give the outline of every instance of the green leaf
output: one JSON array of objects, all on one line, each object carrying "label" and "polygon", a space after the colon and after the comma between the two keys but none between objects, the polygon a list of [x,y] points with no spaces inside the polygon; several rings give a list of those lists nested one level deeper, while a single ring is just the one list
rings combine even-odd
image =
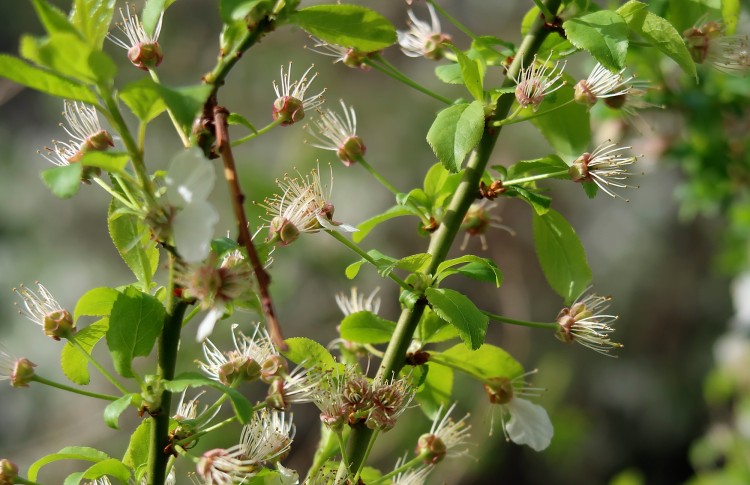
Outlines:
[{"label": "green leaf", "polygon": [[113,17],[116,0],[75,0],[73,4],[73,9],[71,15],[71,21],[92,47],[96,49],[101,49]]},{"label": "green leaf", "polygon": [[77,35],[69,33],[56,33],[45,39],[36,39],[25,37],[21,45],[21,55],[61,74],[89,84],[104,84],[110,82],[115,76],[117,69],[113,61],[103,51],[95,50]]},{"label": "green leaf", "polygon": [[120,98],[140,121],[147,123],[166,110],[166,105],[161,96],[161,92],[157,84],[149,78],[143,78],[125,86],[119,94]]},{"label": "green leaf", "polygon": [[252,123],[243,116],[237,113],[232,113],[228,116],[227,121],[229,125],[240,125],[249,128],[252,132],[257,134],[258,131]]},{"label": "green leaf", "polygon": [[435,357],[433,362],[445,365],[468,374],[481,381],[499,377],[504,377],[512,379],[523,374],[524,370],[522,366],[504,350],[498,347],[486,344],[473,351],[460,344],[458,344]]},{"label": "green leaf", "polygon": [[117,210],[122,207],[121,203],[114,198],[110,205],[108,222],[109,233],[118,252],[144,288],[148,288],[152,278],[158,267],[159,252],[155,242],[151,238],[149,229],[141,219],[131,214],[116,214]]},{"label": "green leaf", "polygon": [[435,71],[436,77],[441,81],[448,84],[465,84],[462,75],[461,66],[456,63],[452,63],[436,66]]},{"label": "green leaf", "polygon": [[164,388],[172,392],[180,392],[189,387],[210,387],[226,394],[229,398],[236,416],[241,424],[247,424],[250,420],[254,412],[253,407],[245,396],[235,389],[226,386],[218,382],[212,380],[200,374],[188,372],[178,375],[173,381],[165,381]]},{"label": "green leaf", "polygon": [[[247,29],[248,20],[245,18],[253,14],[251,18],[258,19],[264,12],[268,12],[273,6],[269,0],[221,0],[219,5],[220,13],[222,21],[226,24],[232,23],[236,21],[242,21],[245,25],[245,29]],[[258,8],[260,6],[263,8]]]},{"label": "green leaf", "polygon": [[347,316],[341,321],[340,330],[341,337],[346,340],[359,343],[372,344],[385,343],[391,340],[396,324],[388,320],[384,319],[369,311],[358,311]]},{"label": "green leaf", "polygon": [[478,143],[483,133],[485,120],[483,104],[477,100],[469,104],[459,104],[448,107],[439,112],[427,135],[427,140],[434,152],[445,168],[451,172],[458,172],[461,168],[464,158]]},{"label": "green leaf", "polygon": [[130,437],[129,445],[124,455],[122,462],[134,470],[137,470],[148,463],[148,455],[149,451],[151,419],[144,419],[134,431]]},{"label": "green leaf", "polygon": [[171,88],[157,83],[157,88],[160,93],[163,100],[183,129],[186,133],[190,132],[195,117],[200,112],[212,89],[211,85],[199,85],[177,88]]},{"label": "green leaf", "polygon": [[455,192],[461,180],[461,174],[448,172],[440,163],[435,163],[428,171],[423,182],[424,192],[429,200],[432,210],[443,206],[445,201],[449,199]]},{"label": "green leaf", "polygon": [[302,337],[295,337],[284,340],[289,348],[282,354],[288,359],[295,363],[301,365],[303,362],[306,368],[317,366],[324,370],[336,368],[336,364],[335,360],[325,347],[313,340]]},{"label": "green leaf", "polygon": [[414,337],[424,343],[436,343],[441,342],[455,338],[459,336],[457,329],[442,319],[433,311],[428,307],[420,320]]},{"label": "green leaf", "polygon": [[553,93],[546,96],[539,111],[550,112],[532,119],[531,121],[544,136],[560,157],[569,165],[583,153],[587,151],[591,138],[591,132],[589,118],[589,113],[586,107],[580,104],[573,102],[574,92],[572,80],[567,78],[567,84]]},{"label": "green leaf", "polygon": [[359,272],[362,266],[367,262],[364,258],[358,261],[351,264],[346,267],[345,272],[346,277],[351,280],[355,278]]},{"label": "green leaf", "polygon": [[[466,255],[461,257],[445,261],[439,265],[436,274],[436,279],[439,283],[448,276],[455,274],[461,274],[468,277],[482,281],[493,283],[499,288],[501,286],[503,277],[501,272],[493,260],[472,255]],[[463,265],[458,268],[453,268],[458,265]]]},{"label": "green leaf", "polygon": [[551,174],[564,171],[566,172],[561,178],[567,178],[568,165],[557,155],[553,154],[537,159],[520,161],[507,168],[506,180],[509,181],[523,176]]},{"label": "green leaf", "polygon": [[85,447],[79,447],[72,446],[61,449],[59,452],[47,455],[34,462],[29,468],[28,473],[28,479],[31,481],[36,481],[41,468],[47,464],[62,460],[82,460],[87,461],[98,462],[111,458],[107,454],[93,448]]},{"label": "green leaf", "polygon": [[74,309],[74,320],[76,323],[81,316],[109,316],[112,306],[120,293],[115,289],[107,287],[99,287],[90,290],[80,297]]},{"label": "green leaf", "polygon": [[415,396],[422,410],[429,418],[434,419],[441,408],[444,410],[450,405],[453,382],[453,370],[447,367],[428,362],[426,365],[427,369],[427,374],[423,384]]},{"label": "green leaf", "polygon": [[69,475],[68,476],[63,483],[63,485],[78,485],[83,478],[84,472],[76,472]]},{"label": "green leaf", "polygon": [[104,421],[110,428],[119,429],[119,417],[130,405],[134,398],[138,398],[139,394],[127,394],[117,400],[110,403],[104,410]]},{"label": "green leaf", "polygon": [[[514,44],[492,36],[481,36],[473,39],[470,53],[476,53],[477,57],[483,60],[486,65],[497,66],[502,66],[509,56],[513,55],[515,48]],[[498,52],[495,46],[502,46],[502,52]]]},{"label": "green leaf", "polygon": [[162,14],[175,0],[147,0],[141,16],[144,30],[150,37],[154,33]]},{"label": "green leaf", "polygon": [[130,159],[130,155],[126,152],[104,151],[88,151],[83,156],[78,163],[85,166],[97,167],[107,172],[114,173],[122,173]]},{"label": "green leaf", "polygon": [[313,35],[326,42],[367,52],[378,51],[396,43],[396,29],[385,17],[370,9],[356,5],[340,5],[318,5],[301,9],[291,16],[290,22],[297,25]]},{"label": "green leaf", "polygon": [[388,220],[398,217],[412,215],[414,213],[413,209],[400,205],[396,205],[382,213],[372,217],[356,226],[360,230],[352,234],[352,238],[356,243],[360,242],[376,227],[380,224]]},{"label": "green leaf", "polygon": [[422,269],[431,261],[432,257],[429,253],[418,253],[416,254],[410,255],[400,259],[396,264],[396,268],[411,272],[415,272]]},{"label": "green leaf", "polygon": [[[80,349],[67,341],[61,352],[61,368],[63,372],[70,381],[80,385],[88,385],[90,381],[90,377],[88,369],[89,360],[81,351]],[[90,354],[97,343],[103,338],[107,331],[109,326],[108,318],[103,318],[76,333],[75,338],[76,342]]]},{"label": "green leaf", "polygon": [[95,479],[107,475],[117,478],[123,483],[128,483],[131,476],[130,469],[117,459],[112,458],[108,458],[97,463],[88,468],[81,477],[83,479]]},{"label": "green leaf", "polygon": [[460,68],[462,80],[467,89],[474,98],[481,103],[484,101],[483,81],[484,75],[484,69],[480,62],[470,58],[457,48],[453,47],[452,49],[456,55]]},{"label": "green leaf", "polygon": [[20,59],[0,53],[0,76],[27,87],[58,97],[90,103],[96,103],[97,99],[90,89],[82,84],[68,79],[51,72],[30,65]]},{"label": "green leaf", "polygon": [[32,3],[37,15],[45,30],[50,35],[57,33],[64,33],[73,34],[78,36],[79,34],[75,27],[68,19],[65,13],[56,7],[50,4],[45,0],[33,0]]},{"label": "green leaf", "polygon": [[649,11],[647,5],[636,0],[631,0],[617,10],[627,23],[630,29],[638,34],[663,53],[673,59],[684,71],[697,79],[697,73],[695,64],[679,32],[665,19]]},{"label": "green leaf", "polygon": [[546,278],[551,287],[569,304],[589,286],[592,278],[592,274],[586,259],[585,251],[575,231],[559,212],[550,209],[544,216],[534,215],[533,220],[533,230],[536,250],[539,261]]},{"label": "green leaf", "polygon": [[565,21],[563,25],[567,38],[572,44],[579,48],[587,51],[606,68],[615,72],[624,68],[628,46],[628,26],[619,14],[609,10],[601,10]]},{"label": "green leaf", "polygon": [[81,179],[83,171],[83,166],[78,163],[73,163],[68,165],[45,169],[41,174],[42,180],[54,195],[62,199],[70,198],[77,193],[81,186]]},{"label": "green leaf", "polygon": [[448,289],[428,288],[425,294],[433,311],[443,319],[455,327],[467,347],[474,349],[479,348],[484,341],[489,320],[487,316],[478,309],[471,300],[464,295],[456,291]]},{"label": "green leaf", "polygon": [[127,287],[118,297],[112,306],[106,340],[111,353],[115,369],[119,374],[125,377],[133,377],[132,366],[133,359],[138,356],[146,356],[150,354],[163,325],[166,312],[163,305],[155,298],[132,287]]},{"label": "green leaf", "polygon": [[598,191],[598,186],[593,182],[588,181],[586,182],[582,182],[581,185],[584,191],[588,198],[593,199],[597,195]]},{"label": "green leaf", "polygon": [[537,215],[544,215],[549,211],[551,203],[551,199],[548,197],[526,189],[516,185],[506,186],[506,196],[517,196],[531,205]]}]

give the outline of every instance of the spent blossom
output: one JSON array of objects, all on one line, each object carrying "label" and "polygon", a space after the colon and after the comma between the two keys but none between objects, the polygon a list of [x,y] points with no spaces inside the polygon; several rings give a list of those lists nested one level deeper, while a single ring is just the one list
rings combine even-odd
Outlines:
[{"label": "spent blossom", "polygon": [[367,72],[370,68],[365,61],[375,53],[369,52],[363,52],[354,48],[350,48],[335,44],[332,44],[312,36],[311,37],[314,42],[314,46],[311,50],[319,54],[334,58],[334,63],[340,62],[348,67],[357,68]]},{"label": "spent blossom", "polygon": [[131,13],[131,5],[126,4],[125,13],[120,7],[120,14],[122,21],[116,25],[125,36],[126,40],[121,39],[111,33],[107,35],[108,39],[120,47],[124,48],[127,52],[128,57],[132,64],[143,70],[148,70],[160,65],[163,59],[163,53],[158,41],[162,24],[163,16],[163,11],[159,18],[152,34],[147,33],[139,17],[135,13]]},{"label": "spent blossom", "polygon": [[253,414],[250,422],[242,430],[240,444],[243,448],[244,456],[259,463],[276,463],[286,456],[290,449],[295,433],[292,415],[280,411],[264,409]]},{"label": "spent blossom", "polygon": [[312,110],[322,105],[324,101],[322,97],[325,91],[324,90],[315,95],[305,98],[305,94],[316,77],[318,73],[314,73],[308,80],[307,76],[315,66],[310,66],[305,72],[299,80],[291,81],[291,72],[292,64],[290,61],[286,74],[283,65],[280,70],[280,85],[273,81],[273,87],[277,97],[273,105],[273,120],[281,120],[281,125],[286,126],[290,125],[303,119],[305,115],[305,109]]},{"label": "spent blossom", "polygon": [[238,483],[242,483],[250,479],[262,469],[262,465],[255,460],[246,456],[245,451],[245,446],[241,443],[227,449],[217,448],[203,453],[196,466],[197,475],[203,480],[203,485],[232,485]]},{"label": "spent blossom", "polygon": [[366,421],[366,425],[370,428],[385,431],[392,429],[395,425],[397,420],[410,404],[415,394],[416,390],[406,378],[396,379],[395,378],[388,381],[378,382],[374,382],[371,387],[371,398],[372,406]]},{"label": "spent blossom", "polygon": [[165,181],[167,187],[166,197],[170,207],[166,209],[171,215],[171,229],[177,251],[186,263],[196,263],[202,261],[209,255],[210,243],[214,234],[214,227],[219,219],[218,213],[207,200],[213,188],[216,176],[213,163],[206,159],[202,151],[196,147],[186,150],[182,150],[172,160]]},{"label": "spent blossom", "polygon": [[443,58],[446,47],[451,41],[450,35],[443,33],[441,28],[441,24],[433,6],[428,3],[427,5],[430,15],[430,23],[420,20],[410,8],[408,11],[409,23],[409,31],[397,31],[398,41],[403,53],[410,57],[423,57],[433,60],[439,60]]},{"label": "spent blossom", "polygon": [[282,410],[288,410],[292,404],[297,404],[310,402],[314,402],[314,396],[322,379],[321,373],[314,369],[307,369],[303,365],[299,365],[289,373],[283,372],[282,376],[275,376],[270,379],[266,402],[271,408]]},{"label": "spent blossom", "polygon": [[560,60],[551,65],[550,61],[552,53],[551,52],[545,62],[538,62],[535,55],[531,65],[524,68],[523,63],[515,78],[513,78],[516,83],[515,96],[516,100],[521,107],[525,108],[530,106],[535,111],[547,95],[561,88],[566,83],[560,80],[562,77],[566,62],[563,62],[561,67]]},{"label": "spent blossom", "polygon": [[604,313],[610,305],[611,297],[600,296],[593,293],[583,294],[569,307],[563,308],[556,318],[559,328],[556,334],[557,338],[565,342],[576,342],[601,354],[611,356],[608,352],[612,349],[622,348],[622,344],[614,342],[610,339],[610,334],[615,331],[611,325],[617,320],[617,316]]},{"label": "spent blossom", "polygon": [[620,98],[628,94],[633,88],[630,83],[634,78],[634,76],[627,77],[623,75],[625,68],[615,72],[609,70],[598,62],[587,79],[579,81],[574,88],[575,93],[574,96],[576,102],[590,106],[594,105],[598,99],[615,98]]},{"label": "spent blossom", "polygon": [[515,231],[509,227],[501,223],[502,219],[499,215],[493,214],[490,211],[499,205],[495,202],[489,202],[485,199],[472,204],[463,219],[460,229],[466,232],[460,250],[465,250],[471,236],[478,236],[480,240],[482,250],[488,250],[486,233],[489,228],[494,228],[503,229],[513,236],[515,236]]},{"label": "spent blossom", "polygon": [[56,340],[66,338],[75,332],[75,324],[71,315],[67,310],[62,308],[55,298],[52,295],[42,284],[37,282],[37,293],[26,286],[22,285],[12,290],[22,299],[23,308],[18,312],[31,321],[42,327],[46,335]]},{"label": "spent blossom", "polygon": [[232,328],[232,336],[235,349],[223,354],[213,343],[210,339],[206,339],[203,344],[203,351],[206,362],[198,361],[199,367],[212,379],[227,385],[239,380],[253,381],[261,376],[261,368],[266,365],[269,360],[275,361],[279,356],[267,332],[260,324],[256,324],[255,330],[252,336],[248,337],[238,329],[238,325],[234,324]]},{"label": "spent blossom", "polygon": [[366,153],[366,147],[362,139],[356,133],[356,114],[354,109],[345,105],[344,100],[340,100],[344,117],[330,109],[323,110],[319,119],[313,122],[313,128],[308,128],[308,132],[317,140],[312,145],[319,148],[336,152],[337,156],[345,166],[350,166]]},{"label": "spent blossom", "polygon": [[618,197],[628,201],[610,188],[638,188],[624,183],[632,174],[626,169],[638,159],[634,156],[627,156],[619,153],[633,147],[618,147],[610,141],[605,141],[592,153],[586,152],[573,162],[569,170],[569,175],[574,182],[593,182],[603,191],[612,197]]},{"label": "spent blossom", "polygon": [[722,23],[711,21],[699,27],[693,27],[685,31],[683,35],[691,55],[694,61],[701,64],[706,63],[725,73],[737,73],[750,69],[750,37],[746,35],[725,35],[725,29]]},{"label": "spent blossom", "polygon": [[[501,421],[506,440],[512,441],[517,444],[527,445],[536,451],[541,451],[547,448],[551,442],[554,431],[552,424],[546,411],[543,407],[533,403],[522,397],[538,397],[543,389],[531,387],[525,382],[525,377],[537,371],[532,371],[512,379],[505,377],[498,377],[490,379],[483,385],[491,403],[501,406]],[[506,422],[506,414],[510,416]]]},{"label": "spent blossom", "polygon": [[34,368],[37,365],[25,358],[17,358],[10,353],[1,343],[0,345],[0,381],[9,380],[12,387],[28,387],[29,383],[33,380],[35,373]]},{"label": "spent blossom", "polygon": [[277,242],[281,245],[288,245],[298,238],[301,233],[314,233],[322,229],[349,232],[358,231],[354,227],[333,220],[334,206],[330,202],[333,178],[331,174],[331,184],[325,188],[322,184],[318,170],[314,170],[304,178],[292,178],[286,175],[283,180],[277,182],[282,191],[282,195],[275,194],[272,198],[265,200],[261,207],[264,207],[271,218],[269,224],[269,239]]},{"label": "spent blossom", "polygon": [[419,437],[416,452],[423,459],[426,464],[434,464],[439,462],[447,456],[461,456],[466,454],[469,437],[469,433],[471,426],[467,424],[468,414],[456,422],[450,416],[455,408],[455,403],[442,415],[442,405],[436,415],[429,433],[426,433]]}]

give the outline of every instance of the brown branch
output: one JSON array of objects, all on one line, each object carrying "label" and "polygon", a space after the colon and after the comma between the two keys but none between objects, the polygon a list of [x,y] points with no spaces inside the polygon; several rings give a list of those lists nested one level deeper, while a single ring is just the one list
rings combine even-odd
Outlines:
[{"label": "brown branch", "polygon": [[224,107],[216,106],[214,110],[214,125],[216,133],[217,149],[224,163],[224,173],[232,199],[232,205],[239,228],[239,241],[245,246],[257,279],[261,298],[261,304],[271,338],[278,349],[282,351],[288,348],[284,341],[278,321],[275,315],[272,302],[268,288],[270,281],[270,277],[263,267],[253,243],[243,205],[244,199],[239,183],[234,159],[229,138],[227,117],[229,113]]}]

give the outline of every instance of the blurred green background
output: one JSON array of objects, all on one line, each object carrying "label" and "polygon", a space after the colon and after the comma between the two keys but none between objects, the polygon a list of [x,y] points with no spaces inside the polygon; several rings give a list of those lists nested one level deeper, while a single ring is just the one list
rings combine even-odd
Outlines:
[{"label": "blurred green background", "polygon": [[[727,79],[715,71],[703,70],[699,88],[669,60],[633,68],[641,78],[656,73],[664,82],[652,95],[666,110],[651,109],[632,127],[596,111],[592,126],[597,143],[611,137],[643,154],[629,204],[600,194],[593,202],[574,184],[550,183],[553,207],[571,220],[587,250],[597,292],[614,296],[611,310],[620,316],[615,339],[626,345],[614,359],[559,342],[549,333],[491,323],[487,341],[503,346],[528,369],[539,368],[533,383],[548,390],[538,402],[547,408],[556,428],[550,449],[539,454],[504,440],[498,417],[478,384],[459,380],[454,388],[461,412],[471,411],[473,446],[469,457],[441,464],[428,483],[680,484],[734,460],[721,452],[728,432],[743,473],[748,478],[750,425],[739,426],[732,405],[740,402],[746,359],[732,373],[714,369],[715,340],[726,331],[734,310],[730,292],[731,277],[742,271],[747,251],[747,129],[749,125],[748,78]],[[59,126],[62,103],[0,79],[0,195],[0,343],[38,364],[38,373],[64,382],[58,364],[61,346],[15,312],[11,287],[39,280],[69,309],[88,288],[128,284],[132,278],[109,240],[106,227],[106,195],[94,186],[86,186],[71,200],[59,201],[46,190],[37,174],[49,165],[36,151],[65,135]],[[279,67],[293,61],[295,75],[314,62],[319,75],[309,92],[326,88],[329,107],[341,98],[358,110],[358,132],[367,144],[367,160],[403,192],[417,186],[435,159],[424,137],[440,104],[377,73],[349,69],[311,51],[312,41],[298,28],[282,27],[249,52],[232,73],[218,101],[261,127],[269,121]],[[19,390],[0,382],[0,457],[10,458],[25,470],[33,461],[66,445],[91,445],[118,457],[124,452],[127,438],[101,422],[102,404],[35,385]],[[307,336],[326,344],[335,338],[340,315],[333,294],[350,290],[343,269],[357,258],[325,234],[316,234],[276,251],[271,290],[286,336]],[[247,200],[261,200],[275,191],[274,179],[296,168],[305,174],[319,161],[323,175],[333,166],[336,219],[355,225],[390,206],[393,199],[359,167],[344,168],[333,155],[305,144],[306,132],[300,124],[275,130],[235,151]],[[552,321],[563,304],[547,285],[534,255],[530,208],[518,200],[501,200],[495,211],[518,235],[494,229],[489,233],[490,249],[483,253],[475,237],[466,249],[495,260],[506,276],[502,288],[456,280],[455,287],[469,294],[481,307],[518,319]],[[169,85],[195,84],[215,63],[220,25],[214,1],[180,0],[166,12],[160,43],[166,56],[158,74]],[[520,20],[533,2],[446,0],[440,4],[474,31],[518,42]],[[376,248],[397,258],[425,250],[427,241],[416,234],[417,220],[405,219],[383,224],[362,243],[365,249]],[[504,129],[490,164],[508,164],[550,153],[547,143],[531,126],[513,125]],[[0,2],[0,52],[16,54],[21,33],[42,34],[29,2]],[[397,429],[380,438],[372,463],[388,471],[396,460],[391,450],[409,450],[430,424],[415,407]],[[295,411],[297,443],[285,465],[305,471],[318,436],[317,411],[310,404]],[[151,169],[165,168],[181,146],[164,114],[151,125],[145,158]],[[415,79],[449,97],[463,96],[461,89],[438,82],[432,61],[407,58],[393,46],[383,56]],[[399,312],[397,288],[366,268],[353,284],[368,293],[378,285],[383,299],[380,316],[395,320]],[[381,12],[399,28],[405,28],[405,2],[357,1]],[[212,198],[223,214],[216,235],[235,230],[225,189],[219,180]],[[120,62],[119,87],[145,74],[129,65],[123,51],[110,43],[105,49]],[[191,370],[198,351],[190,325],[183,340],[184,359],[177,371]],[[229,322],[250,325],[255,315],[238,314],[218,326],[215,339],[228,343]],[[566,71],[583,79],[593,64],[585,54],[577,54]],[[43,473],[44,483],[60,483],[76,464],[60,464]],[[750,318],[747,311],[734,319],[741,348]],[[718,446],[708,438],[691,452],[694,442],[719,426]],[[230,430],[209,445],[234,443],[239,431]],[[125,430],[132,430],[140,418],[128,412],[120,422]],[[468,40],[444,22],[459,47],[468,48]],[[501,83],[499,69],[489,73],[486,83]],[[107,362],[106,349],[100,345],[97,356]],[[260,212],[249,205],[256,226]],[[427,15],[422,5],[415,7],[421,19]],[[107,383],[96,379],[92,385],[107,389]],[[664,12],[668,2],[652,2]],[[737,301],[750,301],[748,290]],[[745,11],[739,30],[748,25]],[[706,483],[749,483],[739,480]]]}]

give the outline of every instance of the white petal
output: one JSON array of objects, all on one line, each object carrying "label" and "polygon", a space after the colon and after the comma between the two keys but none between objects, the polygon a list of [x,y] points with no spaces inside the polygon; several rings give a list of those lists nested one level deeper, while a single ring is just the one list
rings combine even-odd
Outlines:
[{"label": "white petal", "polygon": [[197,332],[197,342],[203,342],[212,333],[216,323],[223,315],[224,311],[224,307],[222,304],[211,309],[206,315],[201,323],[199,324]]},{"label": "white petal", "polygon": [[210,248],[210,243],[214,234],[214,227],[220,217],[211,204],[204,201],[196,201],[186,206],[174,217],[172,229],[177,250],[181,257],[188,263],[195,263],[204,260],[208,255]]},{"label": "white petal", "polygon": [[359,230],[357,228],[347,224],[335,222],[333,223],[323,216],[321,215],[317,215],[316,218],[319,223],[326,229],[341,232],[358,232]]},{"label": "white petal", "polygon": [[515,443],[527,445],[536,451],[542,451],[548,447],[554,433],[554,429],[546,411],[543,407],[526,400],[518,398],[514,398],[506,405],[511,417],[506,426],[506,430],[511,440]]},{"label": "white petal", "polygon": [[263,485],[295,485],[299,484],[299,477],[297,472],[278,463],[277,466],[280,475],[273,475],[266,478]]},{"label": "white petal", "polygon": [[180,153],[172,159],[165,181],[167,185],[167,197],[170,204],[176,207],[182,207],[194,201],[205,201],[213,188],[216,175],[213,163],[206,159],[201,150],[197,148],[191,148]]}]

